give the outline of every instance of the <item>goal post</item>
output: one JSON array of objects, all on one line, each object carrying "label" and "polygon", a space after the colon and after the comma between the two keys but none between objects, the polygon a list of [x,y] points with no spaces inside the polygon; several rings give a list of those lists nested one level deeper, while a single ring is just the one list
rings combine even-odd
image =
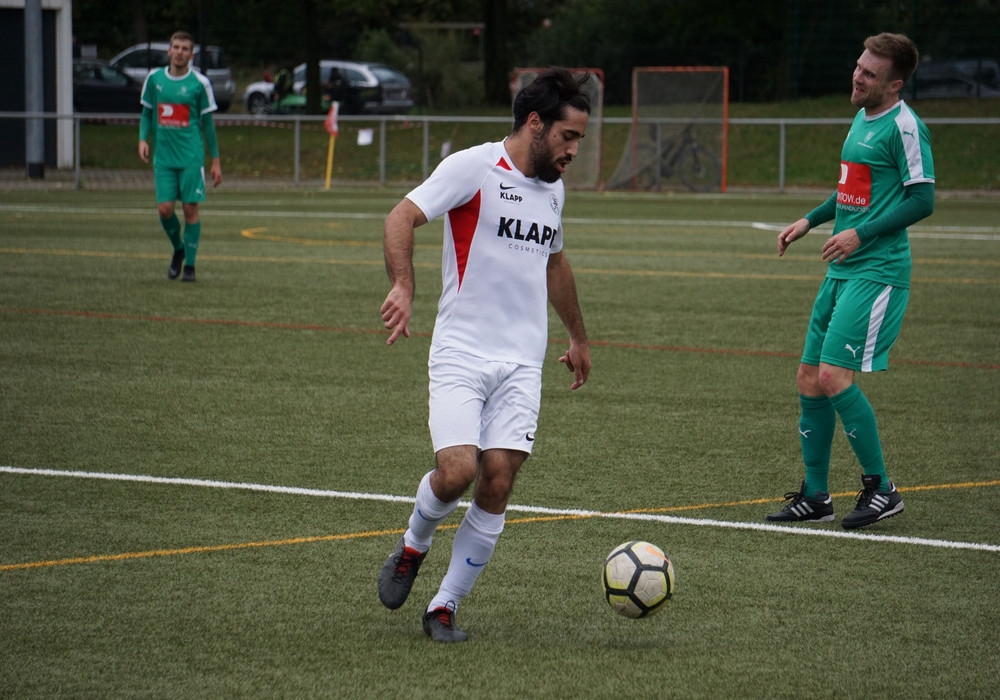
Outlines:
[{"label": "goal post", "polygon": [[629,135],[617,168],[605,185],[606,189],[716,191],[725,192],[728,138],[728,67],[693,66],[689,67],[637,67],[632,70],[632,121]]},{"label": "goal post", "polygon": [[[582,86],[583,91],[590,97],[591,111],[585,138],[580,141],[578,153],[562,177],[563,182],[568,189],[596,189],[600,186],[604,83],[604,75],[602,70],[597,68],[567,68],[570,72],[586,79]],[[513,73],[510,86],[512,101],[519,91],[532,82],[538,75],[546,70],[542,68],[516,68]]]}]

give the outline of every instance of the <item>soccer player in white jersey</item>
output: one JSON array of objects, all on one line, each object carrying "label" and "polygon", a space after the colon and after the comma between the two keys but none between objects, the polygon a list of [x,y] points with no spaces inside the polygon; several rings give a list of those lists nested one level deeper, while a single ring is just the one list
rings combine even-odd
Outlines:
[{"label": "soccer player in white jersey", "polygon": [[[206,144],[212,159],[210,173],[214,187],[223,181],[218,143],[212,114],[217,108],[210,81],[190,66],[194,48],[193,38],[187,33],[179,31],[172,34],[168,51],[169,64],[148,74],[143,85],[141,98],[142,110],[138,150],[139,157],[145,162],[150,162],[150,147],[149,140],[152,135],[155,151],[153,158],[157,203],[160,222],[174,249],[167,276],[173,280],[183,273],[182,282],[196,281],[195,265],[201,233],[199,203],[206,198],[204,162]],[[182,201],[185,224],[183,234],[174,210],[177,199]]]},{"label": "soccer player in white jersey", "polygon": [[383,605],[394,610],[404,604],[437,527],[457,506],[460,498],[475,481],[473,500],[455,535],[449,569],[423,615],[423,631],[437,642],[465,641],[466,635],[455,623],[455,611],[490,559],[504,524],[505,510],[516,475],[531,452],[535,440],[541,389],[541,370],[547,346],[547,303],[551,303],[569,334],[569,348],[559,359],[574,375],[571,390],[585,384],[592,364],[572,271],[563,251],[562,211],[565,201],[562,173],[576,155],[589,120],[590,103],[580,80],[564,68],[545,71],[514,98],[512,133],[503,141],[473,147],[447,157],[425,182],[409,193],[385,218],[384,255],[391,288],[380,310],[389,331],[388,346],[409,335],[414,289],[413,265],[414,229],[438,217],[444,217],[443,286],[429,356],[429,421],[436,466],[421,479],[408,528],[379,573],[378,592]]},{"label": "soccer player in white jersey", "polygon": [[814,304],[797,379],[801,410],[798,430],[806,474],[799,491],[786,494],[787,506],[765,517],[769,521],[812,522],[833,521],[834,512],[828,486],[832,442],[838,416],[862,469],[862,488],[855,509],[843,518],[842,525],[846,530],[866,526],[903,511],[904,504],[886,470],[875,415],[866,396],[854,381],[855,373],[887,370],[889,351],[898,336],[909,294],[911,263],[907,227],[931,215],[934,207],[934,170],[928,129],[898,96],[917,66],[918,52],[912,41],[904,35],[885,33],[867,38],[853,74],[852,104],[859,109],[843,146],[838,187],[827,201],[779,233],[777,244],[779,256],[813,227],[834,219],[833,235],[823,244],[822,257],[830,265]]}]

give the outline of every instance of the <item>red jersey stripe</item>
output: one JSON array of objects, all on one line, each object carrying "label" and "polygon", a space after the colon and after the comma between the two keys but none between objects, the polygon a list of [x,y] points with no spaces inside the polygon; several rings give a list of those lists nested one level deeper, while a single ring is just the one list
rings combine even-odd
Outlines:
[{"label": "red jersey stripe", "polygon": [[456,255],[456,261],[458,269],[458,287],[461,288],[468,260],[473,238],[478,224],[481,200],[481,191],[477,191],[473,198],[464,204],[452,210],[448,214]]}]

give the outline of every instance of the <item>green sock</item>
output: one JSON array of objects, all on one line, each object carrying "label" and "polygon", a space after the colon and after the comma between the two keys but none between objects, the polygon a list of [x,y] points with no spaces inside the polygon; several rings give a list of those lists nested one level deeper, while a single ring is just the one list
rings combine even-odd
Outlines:
[{"label": "green sock", "polygon": [[160,219],[160,223],[173,246],[174,250],[179,250],[185,246],[181,237],[181,228],[180,223],[175,213],[168,219]]},{"label": "green sock", "polygon": [[184,242],[185,254],[185,266],[194,267],[200,238],[201,228],[200,221],[193,223],[186,223],[185,228]]},{"label": "green sock", "polygon": [[852,384],[849,388],[830,398],[840,417],[844,430],[859,461],[865,475],[878,475],[881,479],[879,490],[885,492],[889,491],[889,481],[886,470],[874,411],[863,392],[856,384]]},{"label": "green sock", "polygon": [[813,397],[800,395],[801,412],[799,427],[802,454],[805,467],[805,485],[804,492],[807,497],[812,498],[818,493],[828,493],[828,477],[830,465],[831,447],[836,425],[836,413],[830,400],[827,396]]}]

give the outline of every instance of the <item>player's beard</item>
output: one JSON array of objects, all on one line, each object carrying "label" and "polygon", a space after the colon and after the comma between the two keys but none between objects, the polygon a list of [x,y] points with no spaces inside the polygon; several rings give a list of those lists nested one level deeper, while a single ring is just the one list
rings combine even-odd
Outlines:
[{"label": "player's beard", "polygon": [[881,107],[886,99],[886,91],[880,84],[876,83],[866,86],[862,84],[860,93],[854,93],[855,85],[852,81],[852,89],[851,102],[853,106],[860,109],[871,110]]},{"label": "player's beard", "polygon": [[546,137],[549,129],[545,129],[542,133],[534,137],[531,144],[530,153],[531,165],[536,177],[547,183],[553,183],[560,179],[561,173],[556,164],[557,160],[553,155],[552,150],[547,147]]}]

